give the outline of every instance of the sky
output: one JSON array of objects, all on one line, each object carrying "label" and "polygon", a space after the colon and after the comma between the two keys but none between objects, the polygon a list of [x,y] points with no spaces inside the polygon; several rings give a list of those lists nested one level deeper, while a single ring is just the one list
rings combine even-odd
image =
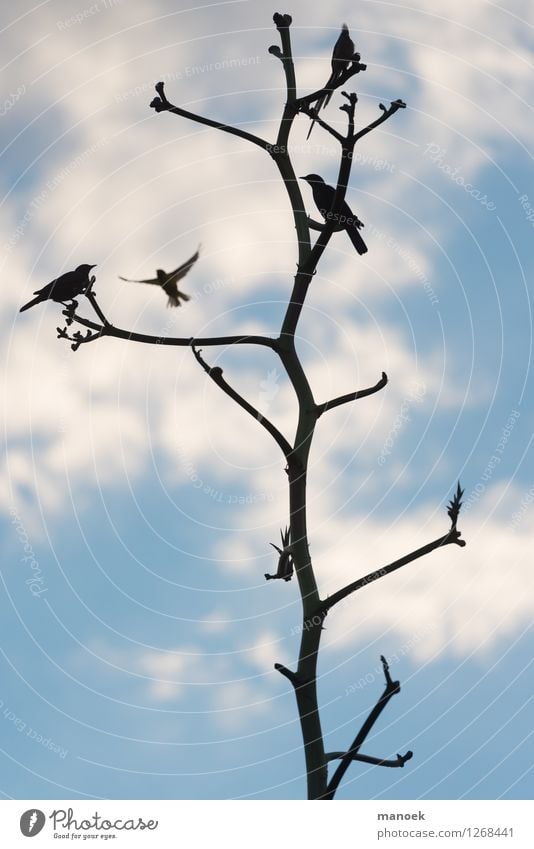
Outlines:
[{"label": "sky", "polygon": [[[346,201],[364,222],[368,253],[358,257],[345,233],[335,233],[309,290],[296,342],[317,401],[375,384],[384,370],[390,381],[381,393],[326,413],[319,422],[310,459],[309,516],[311,554],[323,596],[447,532],[446,505],[460,480],[465,492],[459,526],[467,547],[450,546],[369,585],[329,613],[319,663],[319,692],[327,751],[346,748],[383,689],[380,654],[386,655],[401,686],[365,744],[365,753],[388,759],[411,748],[415,756],[401,771],[354,763],[340,787],[341,799],[523,799],[532,797],[532,714],[534,474],[531,281],[533,276],[532,83],[534,35],[527,2],[336,0],[319,5],[295,0],[285,9],[245,0],[186,6],[166,0],[22,1],[1,11],[0,261],[2,266],[3,469],[0,478],[1,568],[0,671],[0,791],[4,798],[299,799],[305,796],[305,769],[293,692],[272,665],[296,663],[301,608],[296,583],[263,579],[277,567],[273,548],[289,511],[283,456],[267,434],[210,381],[187,350],[103,338],[74,351],[55,329],[63,324],[60,305],[49,302],[18,314],[37,288],[80,263],[97,264],[95,290],[109,321],[127,330],[180,337],[279,332],[298,258],[292,216],[284,187],[269,156],[246,141],[150,108],[156,81],[165,80],[168,99],[184,108],[274,140],[285,96],[281,64],[267,49],[278,41],[271,14],[289,11],[299,94],[319,89],[329,75],[331,50],[344,20],[367,68],[347,84],[358,94],[357,127],[379,116],[379,104],[402,98],[408,106],[357,145]],[[296,422],[296,401],[278,360],[269,350],[205,348],[205,359],[292,439]],[[332,137],[300,115],[289,139],[296,173],[336,179],[339,151]],[[193,299],[180,310],[168,310],[162,292],[119,280],[178,266],[201,245],[201,257],[182,285]],[[345,126],[339,93],[324,114],[341,131]],[[307,210],[315,211],[309,187],[301,183]]]}]

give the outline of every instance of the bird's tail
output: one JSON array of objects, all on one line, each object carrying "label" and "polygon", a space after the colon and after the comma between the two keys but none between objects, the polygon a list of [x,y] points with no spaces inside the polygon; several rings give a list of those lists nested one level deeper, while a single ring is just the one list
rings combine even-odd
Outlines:
[{"label": "bird's tail", "polygon": [[191,296],[178,290],[176,294],[172,293],[168,295],[167,307],[177,307],[181,306],[181,298],[185,302],[191,300]]},{"label": "bird's tail", "polygon": [[310,136],[314,126],[315,122],[315,118],[314,117],[311,124],[307,135],[306,140],[308,140]]},{"label": "bird's tail", "polygon": [[324,110],[329,103],[332,97],[333,93],[333,89],[330,89],[325,95],[323,100],[322,103],[322,107]]},{"label": "bird's tail", "polygon": [[357,226],[354,225],[347,228],[346,232],[347,232],[353,244],[359,255],[365,254],[368,250],[368,249],[361,235]]},{"label": "bird's tail", "polygon": [[21,307],[20,312],[26,311],[26,310],[40,302],[41,302],[42,299],[40,295],[37,296],[30,301]]},{"label": "bird's tail", "polygon": [[[316,106],[314,107],[315,115],[310,126],[307,136],[307,141],[310,136],[315,123],[316,118],[321,110],[327,105],[332,95],[332,91],[328,91],[316,102]],[[332,79],[331,77],[326,85],[329,85]]]}]

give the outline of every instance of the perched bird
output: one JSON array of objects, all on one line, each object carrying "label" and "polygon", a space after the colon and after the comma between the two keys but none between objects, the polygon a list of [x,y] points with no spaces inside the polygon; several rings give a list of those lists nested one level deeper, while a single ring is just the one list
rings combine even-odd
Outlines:
[{"label": "perched bird", "polygon": [[282,545],[283,549],[272,543],[269,544],[279,553],[279,558],[277,572],[274,574],[265,573],[264,577],[268,580],[273,579],[282,579],[286,581],[291,580],[294,568],[292,555],[290,545],[290,530],[286,527],[285,532],[280,531]]},{"label": "perched bird", "polygon": [[89,273],[96,265],[81,264],[73,271],[65,273],[34,293],[36,297],[22,307],[19,312],[23,312],[36,304],[49,299],[62,303],[66,301],[72,300],[78,295],[83,293],[90,284]]},{"label": "perched bird", "polygon": [[367,252],[367,247],[359,231],[365,225],[352,212],[345,200],[337,213],[333,213],[331,209],[335,194],[335,188],[328,186],[319,175],[314,174],[310,174],[301,178],[307,181],[312,189],[314,200],[325,221],[335,220],[337,225],[337,229],[345,229],[358,253],[361,255]]},{"label": "perched bird", "polygon": [[[332,72],[324,88],[328,89],[316,103],[315,110],[315,116],[317,116],[320,110],[327,106],[330,100],[334,90],[334,85],[339,79],[341,75],[348,67],[355,57],[355,45],[350,37],[347,25],[343,23],[342,30],[334,46],[331,63]],[[307,139],[309,138],[315,122],[314,118],[308,132]]]},{"label": "perched bird", "polygon": [[180,291],[177,285],[180,280],[183,279],[199,258],[200,247],[192,257],[183,264],[173,271],[168,273],[161,269],[156,270],[156,278],[140,280],[133,280],[128,278],[120,277],[123,281],[158,285],[163,289],[168,296],[167,307],[176,307],[181,305],[180,298],[184,301],[190,301],[190,296]]}]

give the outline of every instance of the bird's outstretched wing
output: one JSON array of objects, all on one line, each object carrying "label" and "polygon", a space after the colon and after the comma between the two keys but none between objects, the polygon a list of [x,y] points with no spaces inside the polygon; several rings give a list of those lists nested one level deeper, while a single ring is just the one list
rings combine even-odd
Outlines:
[{"label": "bird's outstretched wing", "polygon": [[200,245],[199,247],[193,256],[173,271],[168,273],[168,277],[169,281],[176,283],[184,277],[194,265],[198,259],[200,254]]},{"label": "bird's outstretched wing", "polygon": [[148,284],[152,284],[161,285],[161,281],[157,278],[137,280],[137,279],[126,278],[119,275],[119,279],[128,282],[134,282]]}]

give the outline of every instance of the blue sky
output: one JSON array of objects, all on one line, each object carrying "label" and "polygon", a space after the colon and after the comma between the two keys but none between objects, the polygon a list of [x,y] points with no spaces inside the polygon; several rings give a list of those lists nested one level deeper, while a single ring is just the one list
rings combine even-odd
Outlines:
[{"label": "blue sky", "polygon": [[[336,234],[312,284],[297,341],[318,401],[375,383],[383,369],[391,379],[384,392],[321,417],[311,457],[309,504],[311,550],[323,595],[446,532],[445,504],[461,478],[467,504],[459,523],[468,547],[450,547],[371,585],[329,614],[320,661],[320,691],[327,749],[346,747],[383,688],[378,656],[386,654],[403,687],[378,722],[365,752],[386,758],[412,748],[415,756],[402,771],[354,765],[341,787],[340,798],[530,798],[532,793],[532,618],[534,599],[530,551],[534,519],[531,284],[533,267],[534,190],[532,186],[532,32],[527,1],[514,0],[505,7],[483,0],[413,3],[338,0],[313,9],[301,0],[277,10],[255,0],[178,9],[167,1],[76,4],[52,0],[3,9],[0,31],[3,61],[0,229],[4,304],[1,333],[5,447],[0,485],[1,560],[0,723],[1,791],[6,798],[303,798],[306,779],[294,698],[273,663],[293,664],[298,647],[299,601],[295,582],[264,582],[275,566],[271,547],[287,520],[287,482],[278,448],[200,370],[189,352],[104,339],[74,352],[55,335],[61,308],[49,302],[19,316],[18,309],[43,283],[83,262],[98,263],[95,290],[110,320],[127,329],[180,336],[279,331],[297,255],[288,201],[269,157],[244,142],[148,108],[156,80],[167,79],[167,96],[184,107],[273,138],[285,96],[280,63],[266,51],[277,41],[272,12],[290,11],[297,76],[303,94],[324,83],[339,25],[345,20],[369,70],[353,79],[361,126],[376,118],[379,103],[402,97],[409,107],[360,143],[346,199],[364,221],[369,254],[359,258],[344,233]],[[291,438],[297,413],[291,390],[270,351],[211,349],[205,357]],[[201,258],[183,286],[194,298],[182,311],[167,311],[162,293],[120,282],[117,275],[145,277],[183,261],[202,243]],[[298,175],[316,171],[332,182],[337,170],[336,143],[317,126],[306,144],[307,118],[296,120],[291,147]],[[343,123],[334,97],[327,118]]]}]

